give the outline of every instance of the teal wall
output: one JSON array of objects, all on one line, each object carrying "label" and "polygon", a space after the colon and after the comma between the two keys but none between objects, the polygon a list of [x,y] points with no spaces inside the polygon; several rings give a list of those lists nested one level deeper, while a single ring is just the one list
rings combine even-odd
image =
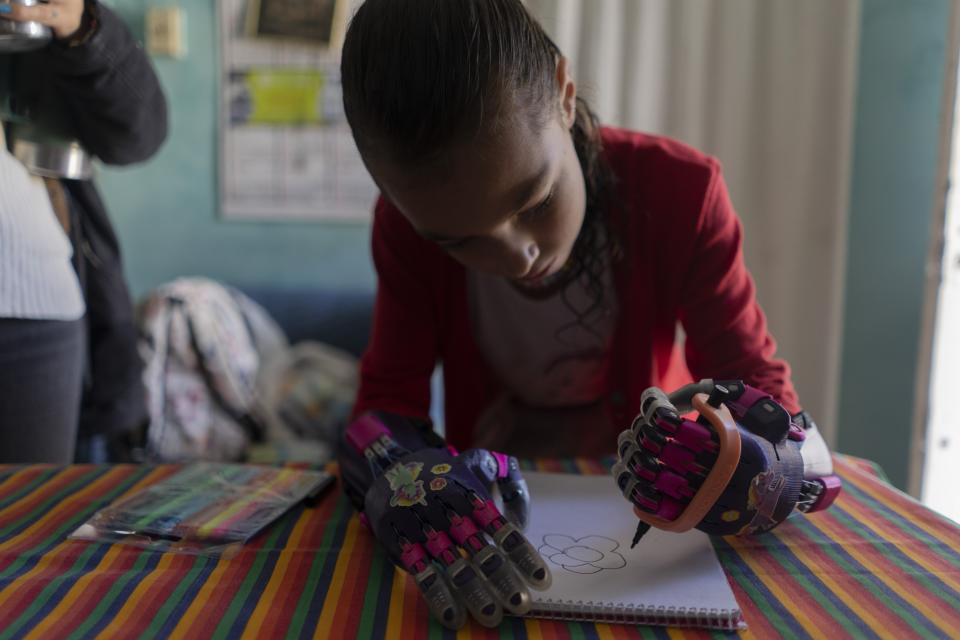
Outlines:
[{"label": "teal wall", "polygon": [[950,0],[863,0],[853,157],[840,396],[838,450],[879,461],[894,483],[904,488],[906,480],[924,285],[924,272],[936,187],[940,120],[950,14]]},{"label": "teal wall", "polygon": [[[158,284],[181,275],[202,274],[233,283],[373,289],[375,279],[369,259],[367,224],[274,223],[270,224],[224,221],[217,216],[216,157],[217,30],[212,0],[180,0],[187,22],[188,56],[182,60],[158,58],[154,62],[167,94],[170,111],[170,136],[158,155],[144,166],[122,169],[105,168],[97,178],[121,238],[130,282],[136,296]],[[144,16],[148,3],[144,0],[110,0],[106,2],[127,20],[135,34],[142,39]]]}]

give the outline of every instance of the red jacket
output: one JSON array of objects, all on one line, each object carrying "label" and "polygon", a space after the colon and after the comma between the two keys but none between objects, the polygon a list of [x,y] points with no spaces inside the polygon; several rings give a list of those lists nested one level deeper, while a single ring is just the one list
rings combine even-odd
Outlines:
[{"label": "red jacket", "polygon": [[[755,296],[755,286],[743,263],[741,225],[730,202],[718,161],[671,139],[616,129],[603,129],[604,154],[617,178],[622,225],[611,230],[619,235],[625,256],[613,264],[620,313],[608,364],[606,402],[614,431],[610,434],[611,452],[618,434],[639,411],[641,392],[651,384],[670,390],[694,378],[741,379],[774,395],[792,414],[800,410],[785,361],[774,359],[775,345]],[[469,447],[479,413],[498,395],[499,384],[475,343],[469,317],[465,269],[430,242],[422,238],[392,205],[381,198],[376,207],[372,235],[372,254],[379,278],[371,339],[361,364],[361,380],[355,413],[376,409],[407,415],[428,416],[430,404],[430,378],[437,360],[444,365],[446,439],[459,448]],[[678,321],[687,335],[682,350],[676,347]]]}]

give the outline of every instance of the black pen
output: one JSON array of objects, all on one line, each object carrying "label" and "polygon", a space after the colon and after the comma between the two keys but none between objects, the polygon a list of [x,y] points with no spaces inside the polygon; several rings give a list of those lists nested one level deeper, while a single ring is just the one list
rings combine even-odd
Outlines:
[{"label": "black pen", "polygon": [[650,529],[651,525],[641,520],[638,523],[637,528],[630,547],[632,549],[636,546],[641,539]]}]

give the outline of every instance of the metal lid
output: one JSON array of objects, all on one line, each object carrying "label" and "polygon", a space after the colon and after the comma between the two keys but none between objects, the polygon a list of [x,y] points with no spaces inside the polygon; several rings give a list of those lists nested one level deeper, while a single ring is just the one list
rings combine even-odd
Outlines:
[{"label": "metal lid", "polygon": [[[28,51],[44,47],[52,38],[52,29],[38,22],[21,22],[0,18],[0,53],[14,53]],[[7,0],[12,4],[19,4],[23,6],[34,6],[38,4],[37,0]]]}]

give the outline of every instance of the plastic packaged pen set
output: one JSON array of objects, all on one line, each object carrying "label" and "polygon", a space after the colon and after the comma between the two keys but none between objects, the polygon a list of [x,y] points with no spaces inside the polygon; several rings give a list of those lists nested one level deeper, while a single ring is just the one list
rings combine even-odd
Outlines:
[{"label": "plastic packaged pen set", "polygon": [[259,532],[299,502],[319,495],[335,478],[325,471],[195,462],[160,482],[143,488],[100,510],[69,536],[73,539],[130,544],[155,550],[206,555],[230,555]]}]

